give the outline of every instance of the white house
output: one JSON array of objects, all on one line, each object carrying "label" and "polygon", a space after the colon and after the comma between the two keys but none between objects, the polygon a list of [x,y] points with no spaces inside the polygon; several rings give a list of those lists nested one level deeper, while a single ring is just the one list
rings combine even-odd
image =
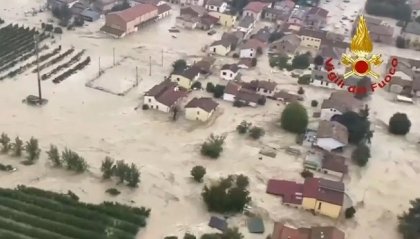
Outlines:
[{"label": "white house", "polygon": [[210,0],[206,3],[205,7],[208,11],[223,12],[225,12],[228,6],[228,5],[225,1],[221,0]]},{"label": "white house", "polygon": [[359,112],[364,106],[363,102],[355,98],[353,94],[346,91],[339,91],[331,93],[330,99],[324,100],[321,106],[321,111],[320,120],[330,120],[337,115],[341,115],[346,112],[350,111]]},{"label": "white house", "polygon": [[154,86],[148,91],[144,94],[144,105],[147,105],[151,109],[155,109],[164,112],[170,112],[173,108],[178,106],[182,99],[186,97],[188,93],[186,89],[179,87],[176,83],[165,80],[159,84]]},{"label": "white house", "polygon": [[223,100],[231,102],[234,102],[235,100],[236,95],[237,95],[241,88],[241,85],[232,81],[229,81],[225,88],[223,96]]},{"label": "white house", "polygon": [[222,79],[230,81],[231,80],[235,80],[240,76],[239,72],[239,68],[237,64],[227,64],[223,65],[220,72],[220,76]]},{"label": "white house", "polygon": [[240,58],[256,58],[260,52],[261,54],[262,52],[263,47],[264,49],[265,44],[256,39],[250,39],[245,42],[245,44],[241,47],[240,54]]},{"label": "white house", "polygon": [[275,94],[279,91],[277,83],[274,82],[269,80],[267,81],[255,80],[250,82],[250,87],[255,90],[257,94],[268,97],[274,97]]},{"label": "white house", "polygon": [[256,19],[252,16],[244,16],[239,22],[237,27],[236,30],[245,33],[245,35],[249,34],[252,30],[254,27]]},{"label": "white house", "polygon": [[342,148],[348,144],[348,131],[346,127],[336,121],[329,121],[324,120],[320,121],[317,133],[317,139],[315,145],[329,152],[336,149]]},{"label": "white house", "polygon": [[340,90],[341,89],[337,84],[333,82],[328,79],[328,72],[322,70],[318,70],[314,69],[312,72],[310,80],[309,85],[317,87],[332,89]]}]

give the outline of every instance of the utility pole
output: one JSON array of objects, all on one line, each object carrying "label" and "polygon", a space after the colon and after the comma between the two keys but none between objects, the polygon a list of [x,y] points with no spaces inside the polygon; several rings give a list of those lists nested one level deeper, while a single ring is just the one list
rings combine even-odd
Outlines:
[{"label": "utility pole", "polygon": [[163,50],[162,48],[161,57],[161,65],[163,68]]},{"label": "utility pole", "polygon": [[115,67],[115,48],[113,48],[113,64]]},{"label": "utility pole", "polygon": [[101,59],[99,56],[98,67],[98,76],[102,75],[101,74]]},{"label": "utility pole", "polygon": [[139,82],[138,81],[138,68],[136,65],[136,82],[135,84],[137,87]]},{"label": "utility pole", "polygon": [[149,76],[151,76],[151,64],[152,66],[151,61],[151,56],[149,56]]},{"label": "utility pole", "polygon": [[34,39],[35,43],[36,58],[37,70],[38,89],[39,103],[42,103],[42,99],[41,82],[40,74],[39,63],[39,35],[35,35]]}]

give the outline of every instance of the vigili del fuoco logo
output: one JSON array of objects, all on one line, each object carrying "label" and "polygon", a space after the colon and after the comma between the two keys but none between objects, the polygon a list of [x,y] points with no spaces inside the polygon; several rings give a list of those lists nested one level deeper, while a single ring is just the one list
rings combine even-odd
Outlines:
[{"label": "vigili del fuoco logo", "polygon": [[372,91],[373,92],[378,88],[383,88],[392,80],[392,76],[395,74],[398,64],[398,60],[395,56],[391,60],[391,65],[385,77],[379,82],[380,76],[377,72],[374,71],[373,67],[379,67],[383,62],[380,54],[373,54],[373,45],[370,37],[365,18],[361,15],[359,18],[358,26],[355,34],[352,39],[350,46],[350,50],[351,54],[343,54],[341,58],[341,63],[351,69],[346,72],[342,78],[335,72],[335,68],[332,62],[332,58],[326,59],[325,68],[328,73],[328,79],[336,84],[341,88],[345,87],[345,80],[352,76],[360,79],[364,77],[370,77],[372,80],[370,86],[364,86],[352,85],[348,86],[347,90],[352,93],[364,93]]}]

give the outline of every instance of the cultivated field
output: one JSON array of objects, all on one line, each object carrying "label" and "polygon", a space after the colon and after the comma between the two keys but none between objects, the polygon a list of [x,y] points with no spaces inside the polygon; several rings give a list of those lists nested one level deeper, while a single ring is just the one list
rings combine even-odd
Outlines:
[{"label": "cultivated field", "polygon": [[[0,82],[0,129],[11,135],[18,135],[24,138],[37,137],[43,150],[47,150],[50,142],[61,148],[67,146],[81,154],[89,162],[91,174],[79,175],[52,169],[46,163],[46,155],[42,153],[40,162],[30,167],[22,166],[14,173],[0,173],[0,187],[11,188],[21,184],[64,193],[70,190],[78,195],[81,201],[98,204],[105,200],[152,208],[152,212],[145,228],[140,231],[138,238],[147,239],[160,239],[167,235],[183,235],[186,230],[198,234],[211,231],[207,225],[210,214],[206,210],[201,198],[202,184],[193,183],[188,172],[192,167],[199,164],[207,168],[206,181],[230,174],[244,174],[249,176],[253,207],[265,220],[267,233],[271,231],[273,221],[286,221],[298,226],[335,225],[345,231],[348,239],[370,238],[375,239],[396,239],[396,216],[408,207],[408,200],[420,196],[420,189],[417,185],[420,171],[418,144],[420,128],[420,111],[416,105],[406,105],[394,102],[388,92],[378,91],[370,101],[371,115],[375,128],[372,144],[372,157],[367,167],[362,169],[352,165],[346,184],[349,194],[356,203],[364,201],[364,206],[359,206],[355,219],[350,221],[336,221],[280,205],[280,199],[265,193],[267,180],[271,178],[301,180],[302,159],[287,155],[282,149],[295,143],[295,137],[279,129],[277,123],[284,105],[269,100],[265,106],[254,109],[233,107],[230,103],[218,101],[225,112],[211,125],[191,127],[191,123],[183,119],[176,122],[171,121],[170,116],[159,112],[134,110],[141,102],[141,95],[170,73],[172,62],[182,57],[190,61],[204,55],[200,50],[203,46],[212,42],[223,29],[218,29],[218,34],[210,37],[204,32],[184,30],[173,39],[168,30],[174,23],[175,9],[173,16],[149,26],[139,32],[124,39],[117,40],[97,31],[104,24],[102,19],[83,28],[64,33],[61,38],[56,37],[56,43],[40,54],[47,54],[61,44],[63,52],[74,48],[73,57],[82,49],[87,49],[80,62],[88,55],[92,61],[84,69],[58,85],[49,80],[43,82],[43,94],[50,102],[42,108],[33,108],[20,103],[23,98],[36,92],[36,74],[21,74],[12,80],[8,78]],[[133,190],[121,187],[122,194],[114,199],[109,196],[104,191],[116,183],[102,182],[99,176],[100,163],[106,155],[137,164],[141,172],[141,182],[138,189]],[[41,6],[42,0],[6,1],[0,12],[0,16],[8,22],[2,24],[16,23],[30,27],[38,27],[51,16],[47,13],[27,17],[22,13]],[[266,56],[261,56],[256,70],[244,72],[244,80],[271,79],[286,89],[297,91],[296,79],[282,72],[272,73]],[[112,68],[103,74],[103,87],[114,88],[113,84],[122,85],[121,80],[134,79],[136,65],[141,80],[138,86],[123,97],[113,95],[85,87],[86,82],[98,76],[99,57],[101,69]],[[199,153],[199,145],[212,133],[227,134],[226,145],[221,158],[215,161],[203,158]],[[397,111],[407,113],[412,122],[411,133],[404,137],[389,136],[385,127],[390,116]],[[234,129],[242,120],[246,120],[264,128],[267,133],[259,142],[238,136]],[[305,105],[309,107],[310,101],[314,99],[321,101],[329,95],[330,91],[305,86]],[[229,225],[239,227],[247,239],[263,239],[267,235],[257,236],[247,233],[245,216],[239,215],[229,219]],[[278,149],[277,157],[259,160],[261,147],[269,145]],[[128,59],[128,66],[119,65],[113,66],[113,47],[116,53],[116,61]],[[0,155],[0,160],[6,164],[16,164],[13,158]],[[227,58],[217,58],[217,67],[234,60]],[[222,82],[215,74],[202,82]],[[406,54],[404,50],[384,49],[386,53]],[[43,69],[42,74],[46,74],[65,61]],[[151,56],[151,76],[148,75]],[[193,95],[207,95],[203,91]],[[12,210],[3,205],[1,209]],[[310,114],[317,109],[309,109]]]}]

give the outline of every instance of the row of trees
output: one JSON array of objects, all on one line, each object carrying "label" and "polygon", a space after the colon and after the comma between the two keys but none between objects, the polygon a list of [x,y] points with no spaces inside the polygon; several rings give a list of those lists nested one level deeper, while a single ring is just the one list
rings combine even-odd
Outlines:
[{"label": "row of trees", "polygon": [[11,140],[7,134],[3,133],[2,133],[0,137],[1,151],[2,153],[6,154],[10,152],[11,151],[13,156],[19,157],[22,156],[24,150],[26,153],[27,162],[26,160],[23,164],[32,164],[36,162],[39,158],[41,151],[38,144],[38,140],[32,137],[27,141],[25,143],[18,137],[15,138],[14,142],[11,142]]},{"label": "row of trees", "polygon": [[60,168],[64,167],[68,170],[73,171],[80,173],[84,172],[88,169],[88,165],[85,159],[72,150],[65,148],[65,150],[60,154],[59,150],[58,149],[55,145],[50,145],[50,149],[46,152],[48,156],[49,161],[50,160],[54,167]]},{"label": "row of trees", "polygon": [[139,182],[140,182],[140,172],[136,165],[132,163],[131,165],[130,165],[126,163],[122,160],[115,161],[115,160],[107,156],[102,162],[101,169],[102,174],[103,172],[102,178],[105,179],[109,179],[114,176],[118,178],[119,179],[118,184],[120,184],[126,182],[129,187],[137,187]]}]

